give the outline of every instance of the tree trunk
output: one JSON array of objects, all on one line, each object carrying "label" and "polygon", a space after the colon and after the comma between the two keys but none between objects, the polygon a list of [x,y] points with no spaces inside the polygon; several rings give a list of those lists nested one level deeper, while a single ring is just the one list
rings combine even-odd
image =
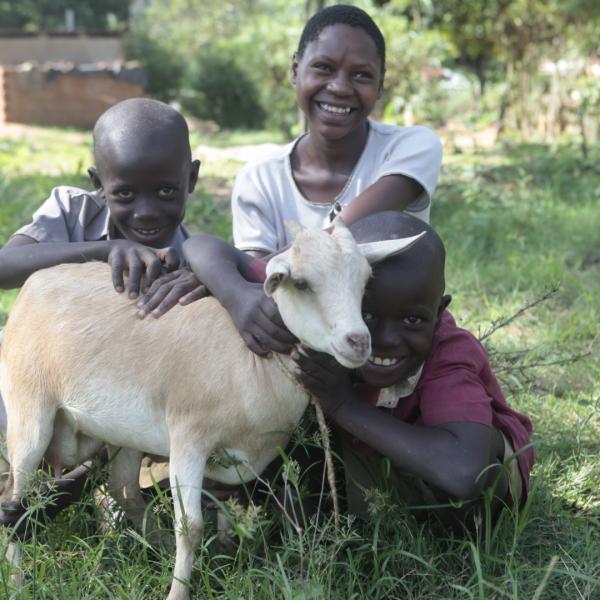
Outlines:
[{"label": "tree trunk", "polygon": [[588,147],[586,131],[585,123],[586,113],[583,103],[577,110],[578,124],[579,124],[581,139],[581,149],[584,160],[588,158]]},{"label": "tree trunk", "polygon": [[474,70],[478,81],[479,87],[479,97],[481,101],[484,95],[487,81],[485,70],[485,60],[481,57],[476,61]]},{"label": "tree trunk", "polygon": [[560,94],[559,77],[557,67],[552,74],[551,79],[550,95],[548,105],[546,121],[546,131],[545,140],[548,142],[552,142],[555,138],[557,134],[557,119],[561,103]]},{"label": "tree trunk", "polygon": [[508,61],[506,67],[506,73],[505,77],[506,83],[506,87],[501,99],[498,116],[497,135],[498,139],[504,132],[506,128],[506,116],[511,104],[511,99],[514,71],[514,66],[512,61]]}]

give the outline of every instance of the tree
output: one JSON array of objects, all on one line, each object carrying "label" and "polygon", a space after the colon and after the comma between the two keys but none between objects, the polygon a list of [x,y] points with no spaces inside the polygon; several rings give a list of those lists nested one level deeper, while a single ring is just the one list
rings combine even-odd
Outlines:
[{"label": "tree", "polygon": [[144,30],[133,27],[126,39],[125,48],[127,59],[138,59],[145,67],[148,77],[146,92],[156,98],[165,102],[169,102],[178,98],[184,78],[185,66],[180,56],[176,54],[162,43],[160,38],[150,37]]},{"label": "tree", "polygon": [[214,121],[222,127],[227,128],[261,128],[264,123],[264,112],[259,102],[257,90],[247,74],[238,66],[233,58],[223,51],[217,52],[209,47],[200,49],[199,59],[189,71],[189,80],[188,85],[194,90],[194,94],[189,96],[184,104],[193,115],[202,119]]},{"label": "tree", "polygon": [[[516,126],[528,128],[538,107],[525,101],[532,96],[535,79],[542,59],[558,59],[563,55],[570,39],[578,39],[582,28],[600,18],[600,4],[594,0],[438,0],[431,2],[422,0],[418,2],[429,19],[429,27],[440,29],[453,44],[456,54],[456,64],[464,67],[475,75],[479,83],[480,98],[484,93],[490,76],[499,71],[503,73],[504,89],[499,108],[499,130],[503,130],[507,116],[512,109]],[[597,26],[596,35],[583,37],[589,40],[595,38],[593,44],[597,44]]]},{"label": "tree", "polygon": [[125,28],[129,17],[129,8],[128,3],[121,0],[0,0],[0,28],[33,31],[59,31],[65,29],[65,13],[66,9],[72,9],[75,14],[76,29],[101,30]]},{"label": "tree", "polygon": [[[266,127],[281,129],[288,138],[297,120],[293,90],[289,77],[291,59],[304,19],[304,0],[247,0],[243,3],[236,0],[166,0],[148,6],[142,15],[133,20],[132,27],[135,32],[142,32],[148,38],[156,41],[162,50],[175,57],[185,68],[186,74],[182,82],[181,90],[192,89],[191,81],[198,66],[203,60],[202,48],[210,47],[213,52],[229,58],[246,74],[259,94],[264,113]],[[144,56],[138,55],[145,63]]]},{"label": "tree", "polygon": [[440,0],[431,4],[430,27],[439,29],[451,42],[454,46],[457,54],[456,63],[472,72],[478,80],[480,96],[484,95],[490,68],[497,58],[499,53],[498,38],[498,27],[503,15],[507,10],[513,0],[491,0],[483,2],[479,0]]}]

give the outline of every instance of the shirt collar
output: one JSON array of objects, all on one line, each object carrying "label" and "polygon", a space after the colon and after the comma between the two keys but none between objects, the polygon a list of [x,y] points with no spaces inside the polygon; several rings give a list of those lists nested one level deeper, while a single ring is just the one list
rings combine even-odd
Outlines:
[{"label": "shirt collar", "polygon": [[376,405],[377,407],[396,408],[397,405],[400,399],[410,396],[415,390],[421,376],[424,365],[423,363],[416,372],[416,373],[397,383],[391,386],[381,389]]}]

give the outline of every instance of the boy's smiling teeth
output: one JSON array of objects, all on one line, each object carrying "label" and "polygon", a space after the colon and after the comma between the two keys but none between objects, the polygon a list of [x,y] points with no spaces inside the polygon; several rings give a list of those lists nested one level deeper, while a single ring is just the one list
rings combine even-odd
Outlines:
[{"label": "boy's smiling teeth", "polygon": [[392,366],[398,363],[400,361],[396,358],[389,357],[382,357],[372,356],[369,358],[369,362],[378,366]]},{"label": "boy's smiling teeth", "polygon": [[146,236],[150,235],[154,235],[160,232],[160,228],[148,229],[138,228],[134,228],[137,233],[141,235],[146,235]]},{"label": "boy's smiling teeth", "polygon": [[319,107],[328,112],[339,114],[348,114],[352,109],[349,107],[339,107],[324,103],[318,102]]}]

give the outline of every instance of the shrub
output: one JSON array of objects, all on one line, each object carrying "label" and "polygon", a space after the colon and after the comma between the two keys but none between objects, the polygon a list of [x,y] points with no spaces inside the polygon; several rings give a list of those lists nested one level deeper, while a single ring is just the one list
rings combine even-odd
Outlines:
[{"label": "shrub", "polygon": [[224,128],[259,128],[264,124],[265,114],[259,100],[258,91],[248,76],[236,63],[234,59],[221,52],[212,51],[204,47],[200,51],[194,64],[190,66],[187,81],[188,90],[182,95],[182,104],[191,114],[201,119],[214,121]]},{"label": "shrub", "polygon": [[184,69],[181,58],[163,46],[149,35],[141,30],[133,30],[126,39],[126,54],[128,58],[139,60],[146,69],[148,76],[148,83],[146,91],[149,95],[165,102],[169,102],[178,98],[183,79]]}]

